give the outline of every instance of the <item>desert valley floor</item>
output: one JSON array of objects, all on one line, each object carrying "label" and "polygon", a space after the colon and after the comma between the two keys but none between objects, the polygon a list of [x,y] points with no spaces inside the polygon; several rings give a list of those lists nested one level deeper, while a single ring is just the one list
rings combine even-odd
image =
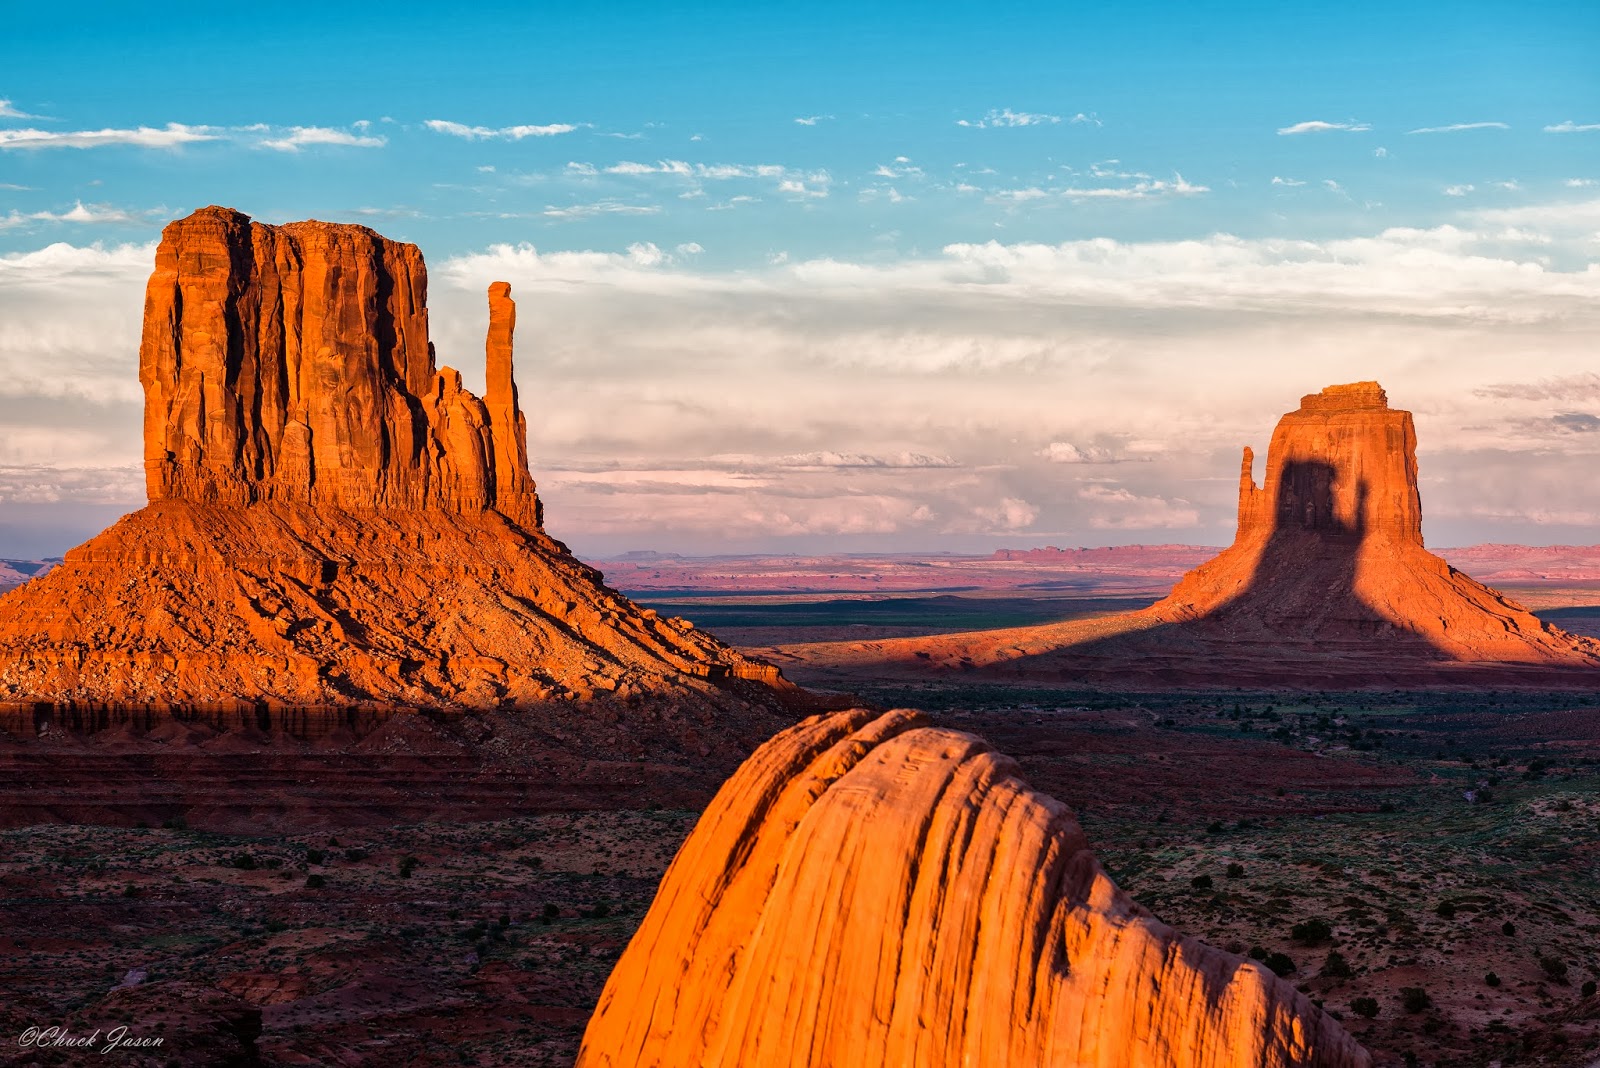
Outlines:
[{"label": "desert valley floor", "polygon": [[[1600,882],[1600,697],[1589,693],[1188,691],[1128,694],[957,680],[911,683],[854,679],[850,692],[872,706],[925,708],[938,724],[977,733],[1019,761],[1030,783],[1072,806],[1112,876],[1161,919],[1214,945],[1260,958],[1323,1004],[1385,1065],[1591,1064],[1600,1053]],[[226,833],[187,826],[183,815],[130,803],[123,826],[30,826],[0,831],[0,987],[25,993],[4,1003],[5,1027],[36,1018],[161,1020],[174,1033],[205,1033],[219,1059],[244,1047],[256,1027],[263,1061],[278,1064],[570,1064],[599,991],[707,796],[703,786],[639,804],[602,796],[538,799],[535,813],[382,822],[298,832]],[[741,649],[765,654],[810,643],[1018,625],[1139,607],[1162,593],[1167,576],[1077,575],[1069,589],[903,589],[888,597],[806,577],[813,588],[730,592],[725,581],[678,574],[673,589],[651,589],[608,561],[602,567],[640,602],[707,627]],[[1569,571],[1566,582],[1538,578],[1508,592],[1580,633],[1600,598]],[[179,995],[217,987],[260,1009],[260,1021],[236,1008]],[[115,750],[116,738],[58,737],[63,751]],[[826,670],[788,670],[801,684],[838,689]],[[198,752],[215,740],[199,729],[168,744]],[[321,742],[261,738],[261,745],[297,745],[313,759]],[[49,1053],[13,1063],[71,1063]],[[10,767],[33,742],[0,753]]]}]

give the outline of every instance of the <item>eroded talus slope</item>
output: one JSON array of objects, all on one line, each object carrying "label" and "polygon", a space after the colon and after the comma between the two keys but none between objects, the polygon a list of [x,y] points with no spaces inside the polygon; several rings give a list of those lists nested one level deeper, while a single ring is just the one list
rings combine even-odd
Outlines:
[{"label": "eroded talus slope", "polygon": [[763,744],[724,786],[669,869],[649,914],[610,977],[583,1041],[580,1068],[764,1065],[770,1068],[995,1065],[1121,1068],[1168,1066],[1362,1066],[1371,1060],[1335,1022],[1263,967],[1181,936],[1131,901],[1104,875],[1069,810],[1020,781],[1014,764],[971,735],[929,727],[915,711],[877,715],[860,710],[810,719]]},{"label": "eroded talus slope", "polygon": [[324,705],[371,703],[478,709],[607,696],[628,699],[719,694],[718,679],[779,680],[771,669],[738,655],[682,620],[662,618],[606,588],[599,576],[542,533],[523,529],[493,510],[472,514],[391,510],[357,512],[295,504],[204,506],[185,501],[160,501],[125,518],[67,556],[55,571],[0,600],[0,700],[115,706]]},{"label": "eroded talus slope", "polygon": [[606,699],[724,704],[788,688],[774,668],[741,655],[681,620],[665,620],[620,596],[544,531],[513,369],[515,306],[503,281],[490,286],[485,400],[464,389],[457,371],[437,365],[428,333],[425,268],[419,251],[358,226],[305,222],[273,228],[215,206],[168,225],[147,290],[139,374],[145,393],[145,460],[150,504],[66,555],[66,563],[0,599],[0,705],[152,709],[376,705],[487,709]]}]

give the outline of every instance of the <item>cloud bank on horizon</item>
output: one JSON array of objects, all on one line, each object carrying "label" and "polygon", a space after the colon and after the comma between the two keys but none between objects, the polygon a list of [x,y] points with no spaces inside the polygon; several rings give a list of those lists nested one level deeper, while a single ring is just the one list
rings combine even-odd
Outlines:
[{"label": "cloud bank on horizon", "polygon": [[[1402,46],[1408,15],[1371,7],[1395,44],[1306,12],[1196,14],[1178,6],[1156,24],[1108,12],[962,22],[950,14],[840,11],[800,24],[796,15],[759,11],[743,22],[636,12],[498,15],[494,33],[417,8],[404,38],[348,10],[262,41],[325,75],[315,90],[263,90],[209,45],[226,21],[159,39],[137,19],[86,27],[72,76],[43,16],[24,13],[0,53],[0,473],[0,556],[58,551],[141,500],[137,348],[143,286],[161,224],[206,203],[227,203],[271,223],[312,216],[361,223],[422,246],[432,268],[432,323],[441,361],[479,373],[486,283],[506,278],[519,302],[518,363],[535,469],[557,533],[581,551],[970,550],[1006,545],[1229,540],[1239,447],[1263,444],[1277,415],[1323,384],[1377,377],[1418,419],[1430,540],[1600,541],[1600,390],[1593,364],[1600,324],[1600,84],[1592,69],[1600,12],[1584,7],[1535,15],[1473,4],[1452,8],[1436,58]],[[340,34],[364,34],[412,76],[378,84],[333,72]]]}]

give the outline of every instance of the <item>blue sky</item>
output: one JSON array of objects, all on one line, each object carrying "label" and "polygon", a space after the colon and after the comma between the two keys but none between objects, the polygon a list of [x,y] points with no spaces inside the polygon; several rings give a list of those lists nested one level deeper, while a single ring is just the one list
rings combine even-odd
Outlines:
[{"label": "blue sky", "polygon": [[[468,366],[487,276],[506,275],[525,298],[522,340],[547,358],[520,373],[555,404],[529,431],[554,518],[579,548],[972,548],[1039,541],[1227,540],[1229,492],[1208,473],[1322,379],[1379,376],[1405,386],[1438,471],[1504,470],[1495,501],[1439,485],[1439,537],[1581,538],[1600,502],[1570,497],[1560,465],[1591,462],[1582,353],[1600,229],[1600,5],[1586,3],[1053,5],[477,5],[466,15],[415,4],[246,7],[105,5],[79,13],[10,4],[0,49],[0,346],[0,552],[75,538],[137,501],[136,383],[138,284],[161,224],[206,203],[230,204],[270,223],[308,217],[360,222],[422,246],[435,273],[435,334]],[[1174,413],[1187,397],[1215,406],[1204,427]],[[1548,473],[1548,490],[1529,498],[1523,460]],[[107,306],[89,317],[65,295],[75,287]],[[637,414],[638,434],[617,432],[617,406]],[[778,387],[806,410],[768,403]]]},{"label": "blue sky", "polygon": [[[506,240],[573,249],[699,243],[709,264],[738,265],[780,250],[803,256],[903,253],[1024,232],[1031,240],[1285,234],[1315,238],[1378,225],[1428,225],[1471,199],[1503,203],[1512,192],[1554,191],[1593,161],[1600,137],[1544,132],[1547,127],[1598,122],[1600,5],[1471,3],[1298,5],[837,5],[512,5],[459,15],[434,5],[286,6],[270,21],[252,7],[219,16],[215,8],[108,6],[65,31],[49,7],[13,5],[0,55],[11,110],[48,118],[4,122],[49,133],[191,126],[216,139],[171,149],[11,147],[0,159],[5,212],[67,214],[79,202],[127,212],[140,222],[90,226],[39,220],[0,231],[7,250],[90,233],[114,241],[148,236],[167,217],[219,199],[265,219],[366,218],[440,256]],[[721,179],[604,173],[607,167],[668,161],[709,168],[784,168],[775,176]],[[1030,191],[1135,189],[1141,180],[1177,188],[1177,175],[1198,191],[1133,198],[1028,196]],[[427,128],[429,119],[488,130],[573,126],[562,133],[455,137]],[[325,130],[375,147],[293,143],[295,127]],[[1366,128],[1279,134],[1307,121]],[[1428,134],[1409,132],[1474,123],[1504,125]]]}]

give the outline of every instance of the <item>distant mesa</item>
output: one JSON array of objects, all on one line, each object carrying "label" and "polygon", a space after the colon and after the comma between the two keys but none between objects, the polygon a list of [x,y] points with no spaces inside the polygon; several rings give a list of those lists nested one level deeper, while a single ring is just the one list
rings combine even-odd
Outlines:
[{"label": "distant mesa", "polygon": [[1166,598],[1142,611],[1090,620],[987,632],[789,650],[795,661],[843,672],[956,670],[990,675],[1130,687],[1171,685],[1349,687],[1394,684],[1593,684],[1600,680],[1600,643],[1562,631],[1424,549],[1412,414],[1391,408],[1378,382],[1326,387],[1280,419],[1269,445],[1264,484],[1254,482],[1252,449],[1243,450],[1236,539],[1228,549],[1185,575]]},{"label": "distant mesa", "polygon": [[1237,1064],[1265,1068],[1359,1068],[1372,1060],[1345,1031],[1295,988],[1254,962],[1211,948],[1160,923],[1113,884],[1096,860],[1069,809],[1023,783],[1015,765],[970,734],[929,727],[920,713],[855,711],[808,719],[761,746],[722,788],[673,862],[644,921],[610,976],[584,1037],[578,1068],[644,1068],[674,1066],[794,1068],[986,1065],[1094,1065],[1100,1068],[1192,1068]]},{"label": "distant mesa", "polygon": [[774,667],[742,656],[686,623],[634,606],[547,534],[526,451],[526,428],[511,361],[516,308],[504,281],[490,286],[486,394],[481,399],[465,389],[456,370],[437,367],[429,332],[426,271],[420,250],[359,226],[309,222],[269,227],[225,207],[208,207],[165,228],[147,290],[139,375],[146,397],[144,447],[149,504],[67,554],[64,563],[0,598],[0,702],[18,711],[45,708],[91,716],[106,709],[249,711],[294,707],[489,709],[591,701],[678,703],[704,711],[788,688]]}]

